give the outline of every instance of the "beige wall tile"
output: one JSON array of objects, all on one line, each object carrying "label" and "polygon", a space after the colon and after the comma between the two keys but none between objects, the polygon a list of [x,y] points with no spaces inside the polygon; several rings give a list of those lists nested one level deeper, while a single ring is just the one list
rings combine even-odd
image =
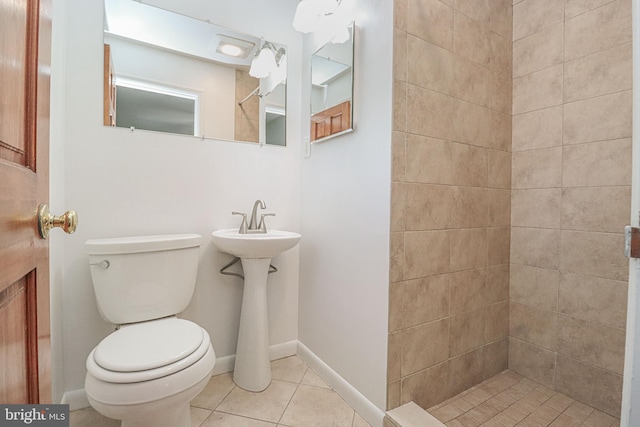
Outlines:
[{"label": "beige wall tile", "polygon": [[479,64],[489,68],[491,55],[490,32],[486,26],[456,11],[454,15],[454,53]]},{"label": "beige wall tile", "polygon": [[561,63],[542,70],[538,71],[519,77],[514,78],[513,85],[513,114],[518,114],[562,104],[563,100],[563,67]]},{"label": "beige wall tile", "polygon": [[484,369],[484,380],[492,377],[507,369],[508,369],[509,345],[508,339],[504,339],[499,341],[491,343],[483,347]]},{"label": "beige wall tile", "polygon": [[541,348],[515,338],[509,338],[509,369],[529,378],[547,387],[553,388],[556,366],[556,353]]},{"label": "beige wall tile", "polygon": [[488,189],[488,208],[489,214],[488,223],[490,227],[506,227],[510,226],[511,214],[511,192],[506,189]]},{"label": "beige wall tile", "polygon": [[631,207],[631,186],[623,187],[593,187],[563,188],[562,193],[562,228],[570,230],[580,230],[619,233],[623,231],[625,226],[629,221],[629,214]]},{"label": "beige wall tile", "polygon": [[557,311],[558,307],[559,271],[515,264],[512,264],[510,271],[510,296],[511,300],[534,307],[551,311]]},{"label": "beige wall tile", "polygon": [[479,310],[468,312],[453,316],[450,319],[449,342],[449,357],[454,357],[461,354],[478,347],[482,346],[484,343],[485,319],[485,308]]},{"label": "beige wall tile", "polygon": [[449,316],[449,274],[435,276],[408,281],[403,283],[403,327],[410,327],[431,321],[443,318]]},{"label": "beige wall tile", "polygon": [[498,72],[491,70],[491,82],[489,104],[489,108],[506,114],[511,118],[512,106],[512,88],[513,84],[511,76],[505,76]]},{"label": "beige wall tile", "polygon": [[407,131],[407,86],[405,82],[395,80],[393,87],[393,98],[394,102],[393,109],[393,131]]},{"label": "beige wall tile", "polygon": [[537,189],[513,190],[512,193],[511,221],[513,226],[551,228],[560,228],[561,198],[562,190],[559,188]]},{"label": "beige wall tile", "polygon": [[489,188],[496,188],[511,189],[511,158],[512,156],[510,152],[491,150],[489,153],[489,158],[488,185]]},{"label": "beige wall tile", "polygon": [[445,229],[446,228],[452,214],[453,203],[451,186],[423,184],[406,184],[406,230],[413,230]]},{"label": "beige wall tile", "polygon": [[394,0],[394,28],[399,29],[405,31],[407,30],[408,8],[408,0]]},{"label": "beige wall tile", "polygon": [[404,291],[402,282],[390,282],[389,297],[389,332],[394,332],[398,331],[402,328],[403,316],[403,295]]},{"label": "beige wall tile", "polygon": [[527,150],[562,146],[563,106],[556,106],[513,116],[513,151],[516,152]]},{"label": "beige wall tile", "polygon": [[[408,10],[407,29],[409,33],[451,51],[453,47],[453,8],[437,0],[408,0]],[[430,25],[424,25],[427,21]]]},{"label": "beige wall tile", "polygon": [[550,269],[556,269],[559,267],[560,239],[560,231],[556,230],[531,228],[513,227],[511,233],[511,263]]},{"label": "beige wall tile", "polygon": [[452,95],[456,98],[486,107],[489,106],[489,101],[491,94],[491,71],[487,68],[465,58],[457,55],[454,58]]},{"label": "beige wall tile", "polygon": [[448,184],[452,182],[452,172],[451,143],[443,140],[424,137],[416,135],[408,135],[406,149],[406,180],[410,182],[432,183],[439,184]]},{"label": "beige wall tile", "polygon": [[451,140],[454,134],[453,129],[453,123],[454,101],[451,97],[413,85],[408,85],[407,94],[407,130],[411,133],[437,138]]},{"label": "beige wall tile", "polygon": [[487,108],[460,100],[453,100],[454,141],[456,141],[483,147],[492,147],[492,128],[487,123],[491,123],[492,116],[492,112]]},{"label": "beige wall tile", "polygon": [[544,29],[564,19],[564,0],[525,0],[518,3],[514,3],[513,10],[513,40],[515,41]]},{"label": "beige wall tile", "polygon": [[401,381],[399,380],[388,383],[387,392],[387,410],[390,410],[400,406]]},{"label": "beige wall tile", "polygon": [[518,77],[523,76],[532,72],[538,71],[563,62],[564,50],[563,38],[564,30],[564,23],[561,21],[552,26],[541,31],[520,39],[513,43],[513,76]]},{"label": "beige wall tile", "polygon": [[428,408],[447,399],[452,396],[447,387],[449,375],[449,362],[445,362],[404,378],[403,377],[400,403],[403,404],[413,401],[423,408]]},{"label": "beige wall tile", "polygon": [[625,330],[560,314],[558,321],[558,353],[574,358],[586,363],[600,367],[619,374],[623,373],[625,340]]},{"label": "beige wall tile", "polygon": [[512,137],[511,126],[512,128],[512,120],[511,115],[495,111],[491,111],[491,120],[490,125],[492,130],[491,135],[492,139],[488,147],[496,150],[505,151],[511,151]]},{"label": "beige wall tile", "polygon": [[404,268],[404,233],[400,232],[392,232],[390,235],[390,279],[392,282],[402,280]]},{"label": "beige wall tile", "polygon": [[631,42],[631,2],[627,0],[618,0],[567,20],[565,24],[565,59],[570,60],[611,48],[615,46]]},{"label": "beige wall tile", "polygon": [[558,315],[554,312],[542,310],[512,301],[510,304],[509,335],[537,346],[548,350],[555,351],[557,343],[557,333]]},{"label": "beige wall tile", "polygon": [[454,395],[459,393],[482,381],[484,364],[483,355],[483,349],[480,348],[449,360],[449,376],[448,385],[450,394]]},{"label": "beige wall tile", "polygon": [[510,258],[510,228],[507,227],[503,228],[489,228],[487,231],[487,264],[488,266],[509,264]]},{"label": "beige wall tile", "polygon": [[487,306],[486,313],[484,335],[484,343],[490,343],[507,338],[509,334],[509,301],[504,301],[499,303]]},{"label": "beige wall tile", "polygon": [[628,185],[631,181],[631,138],[567,146],[563,147],[563,171],[562,182],[566,187]]},{"label": "beige wall tile", "polygon": [[423,277],[445,273],[449,272],[449,252],[450,240],[448,231],[422,231],[418,232],[408,232],[404,233],[405,246],[403,278],[410,279]]},{"label": "beige wall tile", "polygon": [[567,272],[625,281],[628,280],[628,259],[623,255],[624,239],[623,234],[602,233],[575,231],[562,231],[561,242],[561,255],[560,270]]},{"label": "beige wall tile", "polygon": [[621,328],[626,327],[626,316],[628,283],[623,281],[617,281],[590,276],[586,276],[569,273],[560,273],[559,302],[559,312]]},{"label": "beige wall tile", "polygon": [[631,44],[623,44],[604,51],[599,52],[565,63],[564,74],[564,96],[565,102],[570,102],[632,89],[632,53]]},{"label": "beige wall tile", "polygon": [[574,17],[581,14],[602,6],[616,0],[566,0],[565,7],[565,17],[568,18]]},{"label": "beige wall tile", "polygon": [[452,184],[464,186],[483,187],[487,187],[488,177],[489,150],[484,148],[465,144],[451,143],[452,163]]},{"label": "beige wall tile", "polygon": [[405,181],[406,148],[406,133],[394,131],[392,138],[392,182]]},{"label": "beige wall tile", "polygon": [[450,230],[451,251],[450,266],[451,271],[457,271],[483,267],[487,266],[487,229],[462,229],[460,230]]},{"label": "beige wall tile", "polygon": [[514,189],[537,188],[555,188],[561,186],[562,166],[562,151],[561,147],[555,147],[536,150],[517,152],[513,152],[512,163],[512,181]]},{"label": "beige wall tile", "polygon": [[405,197],[406,193],[405,184],[394,182],[396,183],[392,183],[391,194],[391,231],[395,232],[405,231]]},{"label": "beige wall tile", "polygon": [[452,52],[414,36],[408,35],[408,82],[415,85],[445,94],[451,94],[453,88],[454,76],[454,57]]},{"label": "beige wall tile", "polygon": [[486,290],[487,269],[472,269],[449,274],[450,280],[450,304],[449,308],[451,316],[470,311],[478,310],[485,307],[486,303],[485,288]]},{"label": "beige wall tile", "polygon": [[489,26],[491,30],[510,40],[512,39],[512,4],[510,0],[491,0],[491,13],[489,19]]},{"label": "beige wall tile", "polygon": [[465,228],[484,227],[488,224],[487,189],[478,187],[470,187],[450,186],[452,197],[452,207],[448,221],[449,228]]},{"label": "beige wall tile", "polygon": [[571,396],[580,401],[602,411],[619,418],[620,412],[622,389],[622,376],[618,374],[582,363],[573,359],[558,355],[557,359],[556,390],[561,393]]},{"label": "beige wall tile", "polygon": [[402,331],[402,359],[401,374],[403,377],[437,364],[444,361],[448,358],[449,340],[449,319],[443,319],[413,327]]},{"label": "beige wall tile", "polygon": [[388,359],[387,378],[389,382],[394,381],[400,379],[401,375],[402,349],[402,337],[401,333],[394,333],[388,335]]},{"label": "beige wall tile", "polygon": [[486,26],[488,26],[492,10],[492,4],[490,0],[455,0],[455,10],[459,11],[468,17]]},{"label": "beige wall tile", "polygon": [[512,77],[513,65],[512,57],[513,45],[511,38],[506,38],[496,33],[490,32],[489,37],[491,52],[489,68],[503,76],[508,77]]},{"label": "beige wall tile", "polygon": [[405,30],[394,29],[393,54],[394,57],[393,62],[393,76],[395,80],[406,82],[408,74],[408,57],[407,53],[408,47],[407,34]]},{"label": "beige wall tile", "polygon": [[[564,145],[625,138],[631,137],[632,115],[631,109],[632,103],[631,90],[565,104],[563,127]],[[601,120],[604,116],[608,120]]]},{"label": "beige wall tile", "polygon": [[510,265],[498,265],[496,266],[489,266],[487,269],[487,276],[485,296],[485,304],[493,304],[499,302],[505,301],[509,299],[509,277]]}]

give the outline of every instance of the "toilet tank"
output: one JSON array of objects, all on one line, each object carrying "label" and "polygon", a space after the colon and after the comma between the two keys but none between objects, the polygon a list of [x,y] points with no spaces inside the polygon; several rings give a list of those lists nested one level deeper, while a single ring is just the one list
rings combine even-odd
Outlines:
[{"label": "toilet tank", "polygon": [[115,324],[132,323],[174,315],[183,311],[190,302],[196,282],[201,236],[196,234],[181,234],[97,239],[91,239],[85,242],[85,250],[88,254],[92,281],[100,314],[106,320]]}]

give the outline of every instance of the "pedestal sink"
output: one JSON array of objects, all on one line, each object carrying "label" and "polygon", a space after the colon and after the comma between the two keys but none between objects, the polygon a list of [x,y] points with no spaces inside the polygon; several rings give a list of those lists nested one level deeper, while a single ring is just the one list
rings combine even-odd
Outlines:
[{"label": "pedestal sink", "polygon": [[295,246],[301,240],[301,235],[294,232],[275,230],[270,230],[266,233],[240,234],[237,229],[223,229],[212,233],[213,241],[216,247],[221,251],[235,256],[241,259],[244,272],[244,286],[238,339],[233,379],[237,386],[249,391],[259,392],[267,388],[271,381],[271,370],[270,365],[266,290],[267,278],[271,258]]}]

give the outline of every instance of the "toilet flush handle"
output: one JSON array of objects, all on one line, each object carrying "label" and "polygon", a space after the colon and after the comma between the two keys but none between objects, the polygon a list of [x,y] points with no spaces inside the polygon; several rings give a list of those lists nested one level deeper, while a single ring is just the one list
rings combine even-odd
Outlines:
[{"label": "toilet flush handle", "polygon": [[108,269],[110,266],[110,262],[107,260],[101,260],[103,261],[92,263],[90,263],[90,266],[98,266],[104,269]]}]

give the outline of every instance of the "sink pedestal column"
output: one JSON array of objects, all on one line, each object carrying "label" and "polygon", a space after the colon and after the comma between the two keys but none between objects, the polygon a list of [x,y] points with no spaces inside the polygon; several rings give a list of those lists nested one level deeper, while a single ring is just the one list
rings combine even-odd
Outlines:
[{"label": "sink pedestal column", "polygon": [[256,392],[262,391],[268,387],[271,381],[271,372],[269,352],[269,342],[266,289],[268,272],[271,258],[241,258],[244,272],[244,286],[239,330],[233,379],[236,385],[246,390]]}]

